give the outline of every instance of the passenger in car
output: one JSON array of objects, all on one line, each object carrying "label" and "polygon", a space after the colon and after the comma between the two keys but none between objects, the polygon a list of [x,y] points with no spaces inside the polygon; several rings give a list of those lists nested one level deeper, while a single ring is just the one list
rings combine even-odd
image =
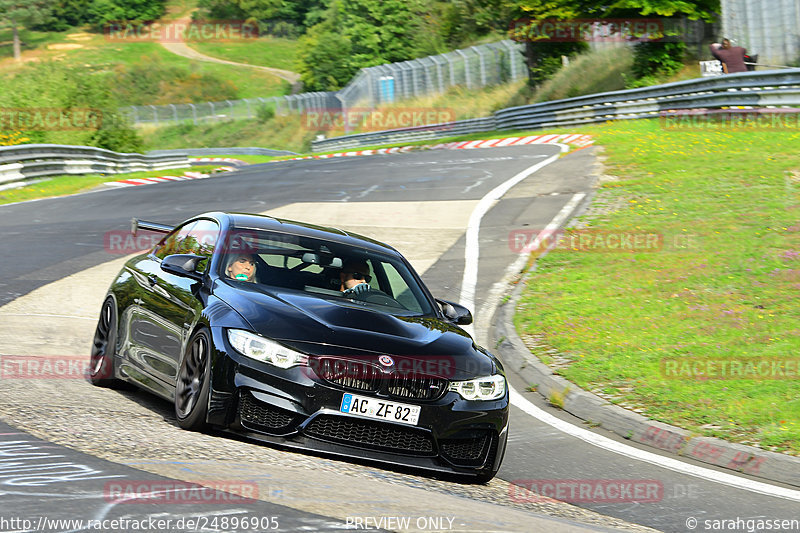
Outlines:
[{"label": "passenger in car", "polygon": [[250,254],[235,254],[229,257],[225,271],[226,275],[231,278],[242,281],[251,282],[256,282],[256,265],[254,256]]}]

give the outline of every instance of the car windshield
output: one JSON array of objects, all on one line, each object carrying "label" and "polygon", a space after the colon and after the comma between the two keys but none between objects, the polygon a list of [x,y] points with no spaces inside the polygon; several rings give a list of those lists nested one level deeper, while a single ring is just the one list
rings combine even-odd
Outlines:
[{"label": "car windshield", "polygon": [[253,283],[269,288],[289,289],[328,299],[345,299],[350,302],[394,315],[409,316],[432,315],[433,309],[419,283],[406,264],[396,257],[382,254],[369,249],[301,236],[251,229],[238,229],[231,232],[220,268],[220,276],[245,283]]}]

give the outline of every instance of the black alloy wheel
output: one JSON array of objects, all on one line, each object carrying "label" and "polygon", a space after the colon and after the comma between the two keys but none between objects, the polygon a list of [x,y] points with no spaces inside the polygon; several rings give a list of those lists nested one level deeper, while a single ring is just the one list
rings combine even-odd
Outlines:
[{"label": "black alloy wheel", "polygon": [[194,334],[189,343],[178,373],[174,400],[176,417],[180,428],[195,431],[200,431],[206,427],[206,418],[210,380],[210,344],[208,330],[202,329]]},{"label": "black alloy wheel", "polygon": [[115,387],[121,385],[122,381],[114,377],[114,360],[116,348],[117,328],[116,306],[114,301],[110,296],[103,304],[94,337],[91,353],[88,377],[90,382],[94,385],[104,387]]}]

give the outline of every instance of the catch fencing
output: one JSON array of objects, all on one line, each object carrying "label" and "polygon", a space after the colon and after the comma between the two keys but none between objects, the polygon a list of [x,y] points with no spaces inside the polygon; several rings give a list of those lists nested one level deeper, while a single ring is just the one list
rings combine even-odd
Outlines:
[{"label": "catch fencing", "polygon": [[778,71],[740,73],[721,77],[702,78],[650,87],[604,93],[509,108],[498,111],[491,117],[432,125],[342,136],[313,141],[312,148],[314,152],[354,148],[378,144],[438,139],[464,134],[484,132],[488,129],[505,130],[531,130],[598,123],[615,120],[650,118],[657,118],[670,110],[706,110],[743,107],[760,108],[776,108],[800,106],[800,69],[787,69]]},{"label": "catch fencing", "polygon": [[207,122],[252,119],[272,111],[279,115],[317,110],[345,110],[355,107],[371,108],[398,100],[441,93],[452,87],[479,88],[518,80],[526,76],[526,69],[521,51],[523,45],[506,40],[413,60],[364,68],[339,92],[309,92],[296,95],[196,103],[121,107],[120,112],[135,126],[149,125],[160,126],[184,123],[198,124]]}]

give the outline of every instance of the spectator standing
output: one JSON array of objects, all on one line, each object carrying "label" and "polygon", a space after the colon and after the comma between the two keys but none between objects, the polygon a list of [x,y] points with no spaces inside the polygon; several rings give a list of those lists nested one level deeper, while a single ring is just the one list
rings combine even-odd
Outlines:
[{"label": "spectator standing", "polygon": [[742,47],[732,45],[729,39],[726,38],[722,40],[722,44],[714,43],[711,46],[711,54],[722,63],[724,72],[728,74],[747,71],[747,67],[745,64],[746,49]]}]

